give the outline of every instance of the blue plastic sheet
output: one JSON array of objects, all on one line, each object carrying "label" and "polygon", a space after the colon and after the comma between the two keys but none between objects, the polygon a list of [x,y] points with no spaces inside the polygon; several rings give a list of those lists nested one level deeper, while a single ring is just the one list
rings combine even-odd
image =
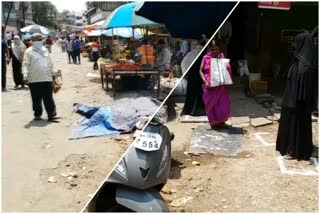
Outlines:
[{"label": "blue plastic sheet", "polygon": [[79,125],[73,130],[72,137],[69,139],[77,139],[91,137],[103,136],[108,135],[113,136],[111,135],[116,135],[120,133],[120,131],[114,129],[111,125],[111,119],[110,108],[106,107],[91,107],[86,105],[76,104],[74,106],[76,110],[76,112],[80,114],[85,117],[85,119],[81,121]]},{"label": "blue plastic sheet", "polygon": [[136,99],[129,99],[124,102],[112,106],[108,106],[94,107],[77,103],[73,105],[76,111],[76,112],[85,117],[80,123],[73,131],[72,135],[70,139],[77,139],[89,137],[105,136],[109,136],[130,132],[135,128],[135,126],[141,117],[153,115],[159,106],[153,102],[150,98],[141,97]]}]

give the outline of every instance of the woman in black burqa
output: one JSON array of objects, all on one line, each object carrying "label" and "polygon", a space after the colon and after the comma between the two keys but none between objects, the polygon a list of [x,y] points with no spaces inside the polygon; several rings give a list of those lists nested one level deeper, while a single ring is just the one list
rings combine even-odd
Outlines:
[{"label": "woman in black burqa", "polygon": [[285,155],[289,158],[301,160],[309,160],[313,152],[312,133],[312,124],[311,115],[316,106],[316,100],[318,88],[318,82],[317,51],[313,43],[311,33],[302,33],[297,35],[295,40],[296,44],[296,50],[294,53],[293,59],[288,72],[286,81],[286,85],[284,93],[281,115],[276,145],[276,150],[280,152],[281,155]]},{"label": "woman in black burqa", "polygon": [[[202,86],[203,81],[199,75],[199,71],[203,56],[207,53],[203,51],[198,58],[194,63],[186,75],[188,81],[187,86],[186,98],[185,101],[183,109],[181,115],[202,116],[206,116],[206,115],[204,104],[202,98],[203,93]],[[200,43],[203,47],[206,43]]]}]

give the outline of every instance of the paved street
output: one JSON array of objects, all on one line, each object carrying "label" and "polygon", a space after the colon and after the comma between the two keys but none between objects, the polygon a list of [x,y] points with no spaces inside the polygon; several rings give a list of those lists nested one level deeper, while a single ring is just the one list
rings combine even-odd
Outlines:
[{"label": "paved street", "polygon": [[[72,212],[80,211],[89,199],[88,195],[94,192],[125,150],[131,141],[131,134],[119,141],[107,137],[91,138],[69,141],[72,129],[77,123],[81,117],[73,111],[73,103],[77,102],[92,105],[100,105],[113,104],[115,101],[101,89],[100,77],[97,72],[92,69],[93,63],[89,63],[87,58],[82,58],[82,65],[67,64],[67,53],[62,53],[60,48],[54,45],[51,56],[56,70],[61,67],[63,74],[63,88],[54,96],[57,107],[58,116],[62,117],[59,123],[49,123],[45,120],[34,122],[29,90],[14,90],[12,75],[11,63],[7,72],[8,92],[2,93],[2,164],[2,185],[3,211],[34,211],[51,212],[55,211]],[[74,175],[67,178],[66,172]],[[45,113],[42,118],[48,119]]]}]

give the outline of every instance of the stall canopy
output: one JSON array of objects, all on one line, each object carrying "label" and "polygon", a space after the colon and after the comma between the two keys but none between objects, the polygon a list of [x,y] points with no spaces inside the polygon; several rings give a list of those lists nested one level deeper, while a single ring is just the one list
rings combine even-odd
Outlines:
[{"label": "stall canopy", "polygon": [[156,34],[152,32],[148,30],[148,32],[146,29],[140,28],[135,28],[135,31],[139,33],[139,34],[144,36],[149,35],[147,36],[154,35]]},{"label": "stall canopy", "polygon": [[40,25],[34,24],[36,25],[30,25],[20,29],[21,32],[26,33],[31,33],[29,34],[38,33],[45,34],[45,35],[49,34],[49,30],[47,28]]},{"label": "stall canopy", "polygon": [[99,21],[93,24],[89,25],[87,25],[86,30],[90,32],[93,30],[100,30],[102,26],[102,24],[103,24],[105,20],[101,20],[103,21]]},{"label": "stall canopy", "polygon": [[138,2],[135,8],[135,12],[137,15],[142,16],[152,21],[163,24],[165,25],[167,29],[174,38],[186,38],[201,39],[203,33],[204,34],[213,33],[220,25],[229,13],[238,2],[182,2],[171,2]]},{"label": "stall canopy", "polygon": [[[109,15],[105,21],[102,26],[103,29],[107,29],[123,27],[146,26],[147,25],[154,25],[158,24],[145,18],[135,14],[134,10],[137,4],[136,2],[132,2],[121,6],[116,9]],[[164,15],[166,14],[161,14]]]},{"label": "stall canopy", "polygon": [[[98,37],[102,35],[104,35],[108,37],[112,37],[112,35],[121,37],[126,38],[132,38],[133,36],[133,32],[132,28],[128,28],[119,28],[104,30],[93,30],[90,32],[86,30],[82,32],[84,33],[89,37]],[[137,29],[135,29],[134,32],[134,38],[138,40],[142,39],[143,37],[141,33],[142,32]]]},{"label": "stall canopy", "polygon": [[128,27],[124,28],[120,28],[110,29],[103,31],[103,35],[110,37],[112,37],[112,35],[118,36],[126,38],[133,38],[133,37],[138,40],[142,39],[143,37],[139,32],[139,31],[135,29],[134,31],[134,35],[133,36],[133,32],[132,28]]}]

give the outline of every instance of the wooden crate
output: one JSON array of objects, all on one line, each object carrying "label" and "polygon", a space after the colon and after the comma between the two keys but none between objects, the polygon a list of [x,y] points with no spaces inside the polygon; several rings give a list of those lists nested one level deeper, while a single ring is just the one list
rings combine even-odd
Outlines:
[{"label": "wooden crate", "polygon": [[253,80],[251,83],[251,87],[252,91],[256,94],[261,93],[267,93],[268,91],[268,83],[267,81],[257,80]]},{"label": "wooden crate", "polygon": [[153,56],[154,52],[154,50],[153,46],[149,45],[142,45],[141,47],[137,48],[138,52],[139,52],[144,56]]},{"label": "wooden crate", "polygon": [[[151,65],[155,64],[155,56],[149,56],[145,57],[147,56],[142,56],[141,60],[141,64],[153,64]],[[148,58],[148,62],[147,60]]]}]

